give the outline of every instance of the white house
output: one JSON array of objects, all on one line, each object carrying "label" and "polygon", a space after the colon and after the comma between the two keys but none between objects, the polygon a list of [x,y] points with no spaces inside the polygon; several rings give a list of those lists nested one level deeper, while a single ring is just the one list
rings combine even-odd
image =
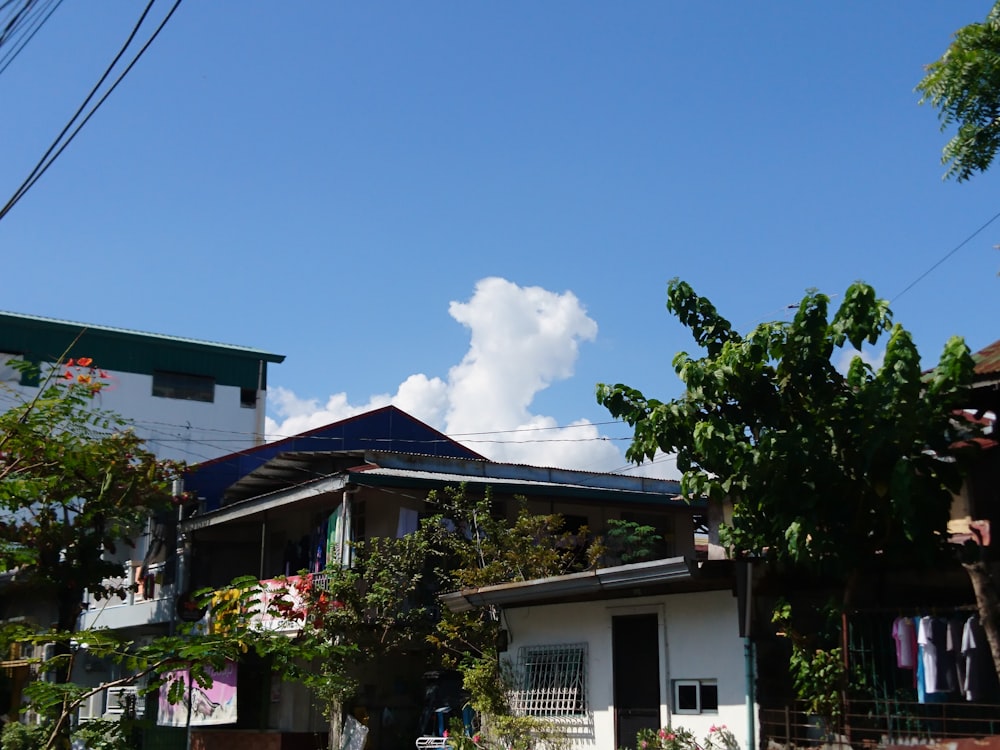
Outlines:
[{"label": "white house", "polygon": [[[0,311],[0,410],[30,400],[44,384],[44,377],[55,368],[55,377],[76,376],[94,368],[106,386],[95,395],[95,407],[120,414],[159,458],[196,463],[263,444],[268,365],[283,362],[284,356],[256,349]],[[119,555],[125,582],[141,586],[124,601],[90,602],[80,621],[80,628],[101,627],[139,630],[158,624],[165,629],[172,618],[177,590],[175,582],[176,560],[175,520],[166,513],[154,519],[138,537],[134,549],[121,544]],[[0,620],[18,618],[46,629],[52,620],[50,600],[18,585],[15,572],[0,573]],[[2,662],[14,679],[13,696],[0,703],[0,711],[12,718],[20,688],[27,679],[28,668],[22,658]],[[97,685],[109,678],[102,665],[85,663],[83,680]],[[37,364],[37,373],[28,372],[16,365],[16,360]],[[91,713],[100,715],[105,706],[100,694]]]},{"label": "white house", "polygon": [[727,726],[745,749],[757,746],[752,661],[747,658],[746,641],[741,636],[739,599],[734,593],[740,568],[722,560],[696,563],[686,558],[672,558],[544,579],[471,589],[444,595],[441,600],[454,611],[493,605],[502,611],[502,623],[509,635],[506,656],[516,679],[514,708],[524,714],[546,718],[563,727],[576,749],[634,747],[639,728],[689,728],[700,740],[719,726]]},{"label": "white house", "polygon": [[285,356],[250,348],[0,311],[0,406],[35,395],[39,381],[9,365],[11,360],[26,360],[37,364],[43,371],[68,359],[86,358],[107,375],[108,385],[97,396],[95,405],[121,415],[132,423],[137,434],[158,457],[197,463],[263,443],[268,364],[281,363]]}]

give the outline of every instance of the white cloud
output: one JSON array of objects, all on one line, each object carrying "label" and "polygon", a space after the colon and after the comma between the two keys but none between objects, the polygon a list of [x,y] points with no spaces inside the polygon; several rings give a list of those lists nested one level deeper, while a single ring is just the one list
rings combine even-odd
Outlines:
[{"label": "white cloud", "polygon": [[[409,375],[393,394],[372,395],[362,404],[352,404],[345,393],[332,394],[322,406],[316,399],[301,399],[289,390],[277,386],[269,390],[269,409],[278,419],[267,418],[266,430],[270,440],[290,435],[352,416],[390,403],[450,435],[493,460],[599,471],[620,468],[626,464],[621,446],[601,435],[598,427],[583,419],[561,427],[551,416],[533,414],[530,409],[535,396],[555,382],[572,377],[581,342],[595,340],[598,328],[573,292],[554,293],[539,287],[522,287],[502,278],[490,277],[477,282],[473,296],[467,302],[452,302],[448,308],[452,317],[470,331],[470,347],[460,362],[450,368],[446,380],[421,374]],[[673,477],[672,463],[646,467],[639,473]]]},{"label": "white cloud", "polygon": [[834,363],[834,365],[839,372],[846,374],[849,369],[851,363],[855,357],[859,357],[876,371],[881,368],[884,360],[885,350],[884,348],[874,352],[869,349],[864,348],[860,351],[852,348],[845,348],[841,350],[839,355]]}]

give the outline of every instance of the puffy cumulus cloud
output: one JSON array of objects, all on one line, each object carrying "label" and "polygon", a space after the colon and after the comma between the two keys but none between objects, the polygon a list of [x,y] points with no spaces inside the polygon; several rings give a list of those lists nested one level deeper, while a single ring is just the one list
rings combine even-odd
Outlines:
[{"label": "puffy cumulus cloud", "polygon": [[[596,339],[598,327],[573,292],[554,293],[539,287],[522,287],[502,278],[491,277],[479,281],[470,300],[450,303],[450,316],[470,331],[470,345],[462,360],[449,369],[446,380],[415,373],[402,382],[394,395],[382,394],[369,397],[365,403],[352,404],[345,393],[334,394],[323,404],[314,399],[302,399],[280,386],[269,390],[269,409],[278,419],[268,418],[266,428],[270,440],[331,423],[390,403],[446,433],[493,460],[599,471],[624,468],[623,446],[600,434],[598,427],[583,419],[561,427],[553,417],[534,414],[529,410],[536,395],[554,383],[572,376],[581,343]],[[674,476],[673,464],[659,462],[639,468],[638,473],[659,476]]]},{"label": "puffy cumulus cloud", "polygon": [[449,432],[464,432],[472,429],[508,429],[518,426],[528,426],[531,419],[528,409],[535,395],[556,380],[571,377],[579,352],[579,342],[596,339],[597,326],[571,291],[558,294],[536,287],[522,288],[504,279],[488,277],[478,283],[472,299],[466,303],[452,302],[449,309],[451,316],[471,331],[470,348],[461,362],[449,371],[450,403],[447,420]]}]

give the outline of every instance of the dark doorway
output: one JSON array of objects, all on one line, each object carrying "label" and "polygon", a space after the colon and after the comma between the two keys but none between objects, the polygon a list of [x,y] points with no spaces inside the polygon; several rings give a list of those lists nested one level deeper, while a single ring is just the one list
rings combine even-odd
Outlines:
[{"label": "dark doorway", "polygon": [[638,730],[645,728],[659,729],[660,711],[660,689],[658,619],[656,613],[612,617],[613,678],[616,736],[616,747],[634,747]]}]

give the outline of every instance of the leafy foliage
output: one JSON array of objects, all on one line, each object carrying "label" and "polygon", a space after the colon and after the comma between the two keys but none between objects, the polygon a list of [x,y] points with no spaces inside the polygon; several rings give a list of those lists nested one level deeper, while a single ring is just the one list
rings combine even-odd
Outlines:
[{"label": "leafy foliage", "polygon": [[[558,514],[541,515],[529,513],[523,502],[513,523],[495,513],[490,492],[481,498],[472,498],[461,488],[447,488],[443,493],[432,493],[427,500],[438,512],[422,523],[420,533],[426,536],[433,567],[432,579],[443,592],[510,582],[529,580],[581,570],[590,567],[604,550],[602,545],[592,545],[589,529],[583,527],[572,533],[564,530],[564,518]],[[469,660],[495,656],[495,646],[500,629],[498,612],[490,607],[457,613],[447,610],[442,613],[430,641],[442,649],[446,666],[458,666]]]},{"label": "leafy foliage", "polygon": [[617,519],[609,519],[604,541],[607,550],[605,555],[613,563],[628,564],[656,559],[659,550],[664,539],[656,531],[655,527],[637,522]]},{"label": "leafy foliage", "polygon": [[[924,377],[910,333],[892,322],[891,311],[869,286],[858,283],[849,288],[839,309],[830,319],[827,296],[811,291],[804,296],[792,321],[763,323],[743,337],[686,283],[675,279],[668,286],[668,307],[693,334],[708,356],[697,358],[681,351],[674,359],[674,368],[687,389],[680,398],[662,403],[624,385],[598,385],[598,400],[615,416],[626,420],[636,430],[627,456],[638,463],[660,451],[676,453],[685,495],[732,499],[735,513],[728,539],[736,553],[769,559],[843,582],[878,557],[923,559],[942,547],[952,491],[959,488],[961,478],[957,464],[943,459],[956,432],[952,411],[961,406],[974,366],[965,343],[955,337],[947,343],[937,368]],[[877,342],[888,332],[884,360],[877,370],[855,355],[846,374],[839,373],[831,360],[838,348]]]},{"label": "leafy foliage", "polygon": [[[22,625],[6,625],[0,632],[0,646],[16,643],[33,645],[37,654],[45,644],[56,644],[52,658],[33,660],[38,673],[53,672],[72,675],[74,663],[85,656],[120,666],[127,675],[95,687],[64,681],[34,680],[25,688],[24,695],[28,705],[41,721],[31,748],[63,748],[70,729],[70,716],[92,695],[109,687],[144,683],[146,693],[162,687],[170,690],[169,699],[176,703],[183,698],[180,680],[165,685],[166,676],[175,669],[188,670],[195,682],[204,687],[211,686],[211,670],[219,670],[229,661],[236,659],[251,647],[265,650],[270,642],[285,637],[274,634],[251,632],[249,618],[244,617],[239,621],[229,620],[225,629],[207,633],[200,632],[198,624],[180,624],[175,635],[135,641],[123,639],[117,632],[103,629],[70,632],[56,630],[37,632]],[[120,732],[102,734],[104,746],[92,742],[87,746],[115,748],[129,739]],[[214,592],[204,591],[197,594],[199,606],[207,604]],[[101,733],[101,725],[94,725],[91,733]],[[249,602],[251,596],[247,587],[244,602]]]},{"label": "leafy foliage", "polygon": [[[791,605],[782,599],[776,605],[772,615],[772,622],[779,628],[778,633],[790,641],[792,648],[789,665],[793,686],[797,694],[806,701],[806,713],[822,718],[829,725],[842,715],[842,695],[849,682],[842,647],[822,647],[835,639],[836,625],[828,620],[823,627],[806,632],[793,620]],[[826,613],[828,618],[835,614],[834,610],[828,608]]]},{"label": "leafy foliage", "polygon": [[927,66],[925,76],[916,87],[922,96],[921,103],[929,102],[937,111],[942,130],[957,129],[942,151],[942,163],[947,165],[946,178],[955,178],[960,182],[969,179],[974,173],[987,171],[1000,145],[1000,35],[1000,3],[996,3],[983,22],[970,24],[956,31],[953,40],[941,58]]},{"label": "leafy foliage", "polygon": [[170,506],[170,481],[180,468],[172,462],[156,460],[121,417],[96,408],[93,399],[105,385],[103,374],[87,357],[52,369],[35,398],[0,414],[0,569],[17,570],[18,580],[54,592],[58,603],[60,630],[74,629],[84,589],[99,595],[125,595],[123,584],[112,582],[122,574],[120,565],[105,559],[105,551],[113,553],[120,545],[132,545],[132,538],[152,511]]},{"label": "leafy foliage", "polygon": [[[663,403],[625,385],[598,385],[597,398],[613,415],[635,427],[628,458],[639,463],[659,451],[676,453],[683,494],[732,501],[733,517],[726,539],[734,554],[772,561],[776,570],[804,573],[808,580],[840,589],[840,599],[828,611],[839,612],[847,609],[867,573],[883,564],[926,564],[943,552],[952,494],[961,487],[960,465],[950,447],[965,425],[954,413],[964,405],[974,363],[962,339],[948,341],[936,369],[924,375],[915,344],[870,286],[854,283],[831,319],[828,297],[812,290],[805,295],[790,322],[763,323],[743,337],[687,284],[674,278],[668,285],[668,306],[707,354],[700,358],[680,351],[672,362],[686,389],[682,397]],[[794,619],[790,608],[778,607],[774,616],[792,642],[791,674],[800,697],[810,701],[812,711],[832,717],[847,679],[835,633],[802,627],[803,611]],[[855,354],[845,375],[832,362],[838,349],[878,343],[887,333],[884,358],[877,370]]]},{"label": "leafy foliage", "polygon": [[636,741],[636,750],[739,750],[740,745],[733,732],[724,725],[717,726],[713,725],[710,729],[708,734],[700,744],[693,732],[683,727],[664,727],[657,730],[649,729],[638,730]]}]

